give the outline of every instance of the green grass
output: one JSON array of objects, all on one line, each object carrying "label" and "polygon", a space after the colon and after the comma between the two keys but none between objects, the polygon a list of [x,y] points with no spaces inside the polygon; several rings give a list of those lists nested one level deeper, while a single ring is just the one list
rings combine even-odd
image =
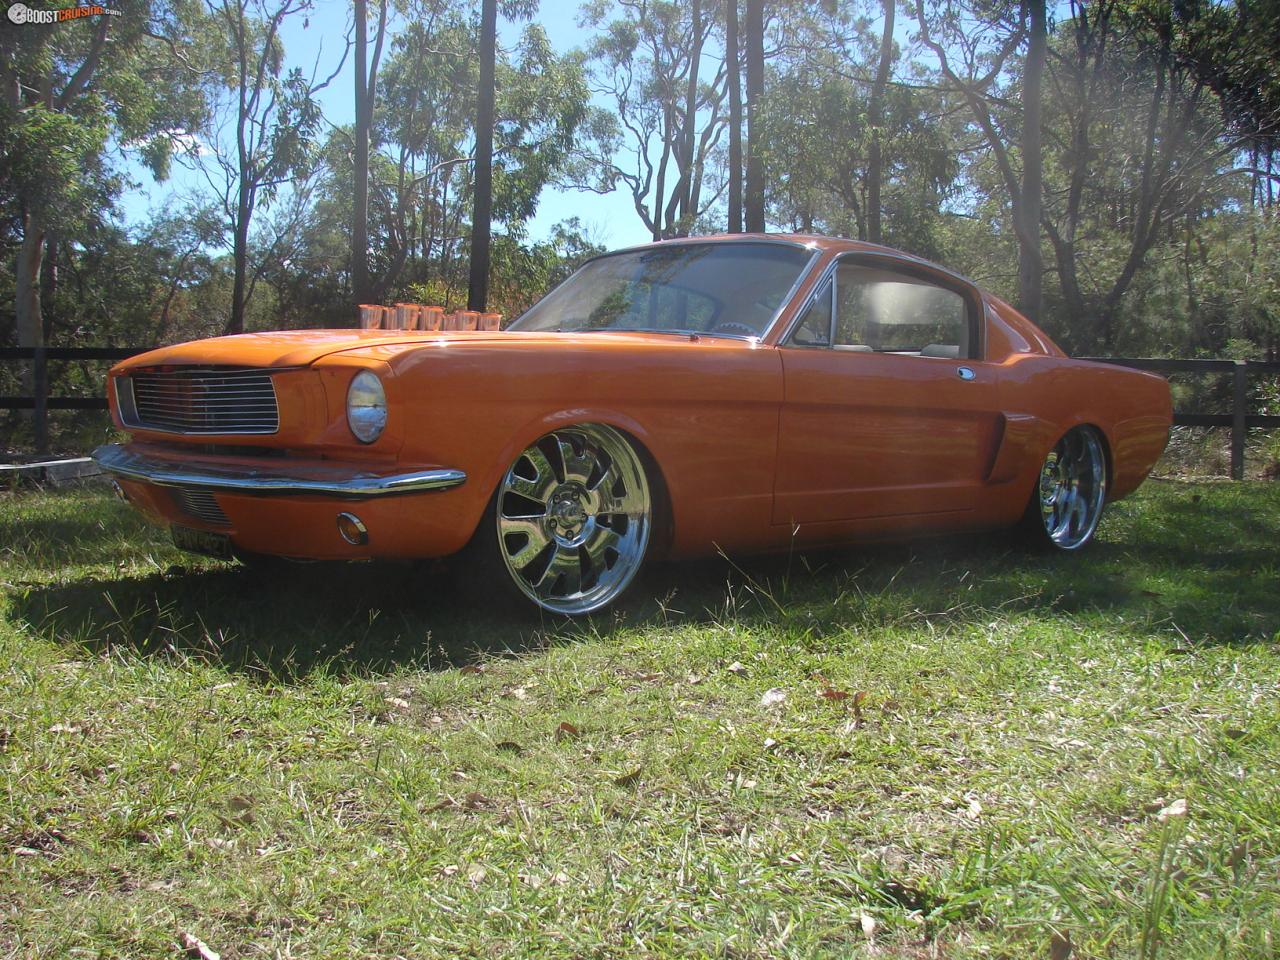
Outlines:
[{"label": "green grass", "polygon": [[[237,567],[187,559],[102,491],[0,494],[0,957],[181,955],[181,936],[196,935],[224,957],[635,957],[1048,957],[1071,939],[1073,957],[1277,957],[1280,940],[1280,484],[1158,483],[1109,510],[1096,543],[1080,556],[1028,556],[996,538],[657,569],[619,613],[578,625],[524,623],[461,604],[442,567],[312,567],[266,581]],[[1186,815],[1158,813],[1184,798]]]}]

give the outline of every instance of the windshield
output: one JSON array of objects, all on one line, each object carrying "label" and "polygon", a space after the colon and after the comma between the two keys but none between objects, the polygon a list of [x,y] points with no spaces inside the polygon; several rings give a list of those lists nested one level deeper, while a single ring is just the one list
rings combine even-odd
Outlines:
[{"label": "windshield", "polygon": [[527,331],[565,331],[624,330],[693,333],[733,337],[760,337],[766,332],[812,254],[804,247],[773,243],[746,242],[704,243],[672,244],[609,255],[591,261],[522,315],[509,329]]}]

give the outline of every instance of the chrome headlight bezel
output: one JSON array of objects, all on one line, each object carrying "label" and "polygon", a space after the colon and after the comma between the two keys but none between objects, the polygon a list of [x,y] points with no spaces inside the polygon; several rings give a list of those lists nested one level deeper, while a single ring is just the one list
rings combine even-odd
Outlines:
[{"label": "chrome headlight bezel", "polygon": [[385,391],[381,380],[372,370],[360,370],[352,379],[347,391],[346,412],[349,429],[355,438],[362,443],[369,444],[376,442],[384,431],[387,419],[387,407]]}]

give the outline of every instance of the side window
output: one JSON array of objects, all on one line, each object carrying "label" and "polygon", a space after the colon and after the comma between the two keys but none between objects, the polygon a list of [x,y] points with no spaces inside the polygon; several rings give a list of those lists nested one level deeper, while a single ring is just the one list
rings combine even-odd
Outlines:
[{"label": "side window", "polygon": [[823,286],[791,334],[790,343],[797,346],[818,347],[826,347],[830,345],[832,312],[832,285],[829,279]]},{"label": "side window", "polygon": [[836,273],[836,331],[833,345],[836,349],[917,355],[929,357],[960,358],[969,356],[969,317],[966,301],[959,293],[909,275],[862,264],[846,263],[839,266]]}]

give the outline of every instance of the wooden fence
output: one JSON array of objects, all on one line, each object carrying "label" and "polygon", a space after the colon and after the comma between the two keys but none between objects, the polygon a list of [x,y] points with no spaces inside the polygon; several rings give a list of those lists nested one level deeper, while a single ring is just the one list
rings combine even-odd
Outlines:
[{"label": "wooden fence", "polygon": [[48,393],[48,362],[53,361],[121,360],[148,351],[151,347],[122,348],[79,347],[75,348],[40,347],[34,348],[7,348],[0,348],[0,361],[27,361],[33,364],[33,396],[0,396],[0,409],[33,409],[33,440],[39,453],[45,453],[48,447],[48,410],[55,409],[99,410],[107,408],[105,389],[93,397],[50,397]]},{"label": "wooden fence", "polygon": [[1231,427],[1231,478],[1242,481],[1244,474],[1246,436],[1249,428],[1280,428],[1280,416],[1252,414],[1248,409],[1248,377],[1257,374],[1280,374],[1280,361],[1243,361],[1200,359],[1108,358],[1095,357],[1086,359],[1152,371],[1167,375],[1172,373],[1213,374],[1232,374],[1232,412],[1228,414],[1211,414],[1175,411],[1173,423],[1180,426],[1213,427]]},{"label": "wooden fence", "polygon": [[[1229,427],[1231,431],[1231,474],[1233,479],[1243,479],[1247,430],[1251,428],[1280,428],[1280,416],[1249,413],[1248,407],[1248,378],[1253,375],[1280,374],[1280,361],[1241,361],[1205,359],[1095,358],[1086,359],[1158,372],[1162,374],[1187,373],[1202,375],[1229,373],[1232,377],[1232,413],[1214,414],[1178,411],[1174,414],[1174,425],[1205,427]],[[122,360],[153,348],[94,348],[0,348],[0,361],[25,361],[34,363],[34,396],[0,396],[0,409],[34,409],[34,440],[39,450],[44,451],[47,445],[47,411],[63,409],[106,409],[105,395],[90,397],[48,397],[48,362],[55,361]]]}]

